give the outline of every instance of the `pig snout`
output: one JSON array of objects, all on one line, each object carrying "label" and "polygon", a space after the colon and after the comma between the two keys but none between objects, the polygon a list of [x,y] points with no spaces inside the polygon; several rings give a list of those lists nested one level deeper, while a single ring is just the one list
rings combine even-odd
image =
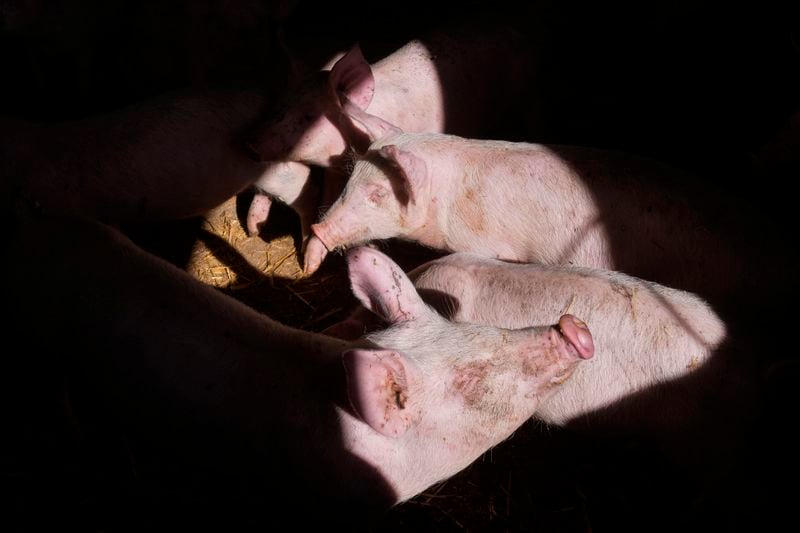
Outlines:
[{"label": "pig snout", "polygon": [[311,225],[312,236],[310,237],[306,246],[304,257],[304,269],[307,274],[312,274],[317,270],[329,251],[332,251],[341,246],[350,245],[365,239],[367,231],[354,232],[342,229],[324,219],[321,223]]},{"label": "pig snout", "polygon": [[592,336],[586,324],[581,320],[571,315],[565,315],[560,318],[558,325],[558,329],[561,334],[570,344],[581,359],[589,359],[593,357],[594,351],[594,345]]},{"label": "pig snout", "polygon": [[535,394],[542,400],[553,391],[553,387],[561,383],[570,377],[580,362],[592,358],[594,354],[594,344],[592,336],[584,322],[571,315],[563,315],[559,320],[558,324],[550,328],[545,338],[545,345],[531,345],[529,354],[524,360],[522,368],[523,373],[533,377],[536,384]]},{"label": "pig snout", "polygon": [[530,340],[534,343],[528,345],[526,350],[527,354],[523,357],[522,370],[523,374],[530,376],[536,385],[535,394],[542,400],[553,390],[553,386],[561,383],[572,375],[578,364],[593,357],[594,353],[594,344],[592,336],[584,322],[571,315],[563,315],[557,324],[547,329],[543,336],[535,336]]},{"label": "pig snout", "polygon": [[328,252],[328,250],[323,242],[315,234],[310,237],[305,246],[304,259],[304,270],[306,274],[312,274],[317,271]]},{"label": "pig snout", "polygon": [[337,232],[328,221],[324,221],[314,224],[310,227],[313,234],[312,239],[315,238],[323,247],[329,251],[331,251],[341,244],[341,239],[337,237]]}]

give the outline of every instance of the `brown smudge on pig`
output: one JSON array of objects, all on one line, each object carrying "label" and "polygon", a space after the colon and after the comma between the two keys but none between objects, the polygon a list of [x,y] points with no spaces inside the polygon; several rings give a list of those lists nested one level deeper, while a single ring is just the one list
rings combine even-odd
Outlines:
[{"label": "brown smudge on pig", "polygon": [[485,222],[487,217],[485,211],[482,200],[482,192],[480,184],[476,178],[465,171],[464,178],[464,191],[462,196],[456,200],[455,205],[456,212],[466,226],[473,232],[477,234],[481,234],[486,232]]},{"label": "brown smudge on pig", "polygon": [[453,387],[464,400],[466,407],[494,418],[500,418],[507,417],[512,411],[510,400],[513,391],[509,390],[502,391],[499,395],[495,393],[492,381],[492,374],[503,373],[507,364],[498,364],[490,360],[482,360],[472,362],[456,368],[456,375],[453,381]]},{"label": "brown smudge on pig", "polygon": [[634,298],[636,294],[636,288],[630,288],[622,284],[611,282],[610,285],[612,290],[616,293],[627,299],[629,303],[632,316],[635,321],[636,319],[636,310],[634,304]]}]

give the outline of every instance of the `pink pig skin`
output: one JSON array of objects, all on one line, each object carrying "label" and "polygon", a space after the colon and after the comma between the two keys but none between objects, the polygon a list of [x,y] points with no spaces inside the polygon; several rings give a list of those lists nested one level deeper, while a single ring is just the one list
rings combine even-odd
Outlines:
[{"label": "pink pig skin", "polygon": [[726,204],[726,199],[694,187],[684,175],[657,162],[620,153],[596,149],[467,139],[451,135],[400,133],[390,124],[346,102],[343,111],[375,141],[368,152],[356,162],[351,178],[339,199],[312,229],[314,235],[307,244],[306,269],[313,273],[328,251],[374,240],[398,237],[441,250],[469,252],[509,261],[581,266],[617,270],[680,289],[690,290],[710,300],[735,297],[733,290],[786,274],[784,266],[773,256],[781,250],[757,250],[756,217],[736,204]]},{"label": "pink pig skin", "polygon": [[[569,312],[584,318],[592,334],[597,358],[578,368],[572,378],[538,409],[535,416],[551,424],[564,425],[591,414],[640,421],[647,417],[631,417],[630,412],[636,409],[635,401],[628,412],[606,408],[658,386],[701,372],[728,336],[727,326],[708,304],[694,294],[669,288],[616,272],[597,269],[508,263],[465,253],[448,255],[419,267],[410,274],[418,291],[440,297],[437,305],[451,320],[515,328],[546,322],[550,317]],[[668,424],[668,417],[688,416],[688,412],[661,405],[658,423]]]},{"label": "pink pig skin", "polygon": [[[422,302],[405,274],[383,254],[371,249],[353,249],[347,257],[354,294],[393,325],[354,343],[286,327],[201,283],[167,263],[139,249],[118,232],[92,221],[24,215],[18,222],[18,238],[13,242],[19,286],[31,286],[17,302],[20,320],[51,320],[60,333],[52,346],[46,341],[56,335],[28,339],[60,352],[87,372],[100,372],[99,383],[107,385],[106,396],[115,406],[115,419],[137,438],[153,438],[157,450],[168,446],[154,429],[162,422],[175,431],[181,456],[192,457],[210,439],[216,438],[202,470],[222,468],[243,460],[248,476],[264,476],[276,487],[289,483],[333,502],[386,506],[408,498],[467,466],[486,450],[505,439],[535,411],[537,404],[566,380],[580,362],[593,356],[592,338],[570,314],[556,319],[559,325],[512,330],[448,322]],[[214,446],[228,445],[241,438],[246,457],[219,455]]]},{"label": "pink pig skin", "polygon": [[[564,426],[584,434],[587,438],[610,439],[613,447],[629,439],[650,441],[675,464],[692,465],[705,474],[712,472],[711,464],[730,468],[762,405],[761,368],[776,368],[758,362],[772,357],[784,362],[788,354],[784,335],[763,332],[779,332],[784,315],[767,313],[763,327],[754,328],[755,322],[724,321],[714,309],[696,295],[662,286],[616,272],[588,268],[509,263],[465,253],[455,253],[425,264],[408,274],[422,298],[450,320],[512,328],[548,322],[568,312],[583,318],[592,334],[595,357],[579,366],[570,378],[553,395],[541,403],[533,417],[552,425]],[[342,338],[357,338],[379,326],[380,321],[363,307],[348,318],[322,332]]]},{"label": "pink pig skin", "polygon": [[[323,197],[304,202],[301,197],[309,177],[309,166],[346,167],[349,156],[345,153],[349,142],[361,149],[366,148],[365,140],[340,120],[339,94],[344,95],[360,108],[385,119],[410,132],[446,132],[476,135],[497,126],[527,89],[533,70],[535,58],[530,46],[521,35],[506,28],[484,29],[454,33],[438,32],[428,39],[412,41],[373,65],[367,63],[359,47],[355,46],[335,62],[329,71],[325,70],[300,88],[290,91],[291,99],[281,110],[277,118],[262,125],[253,136],[251,146],[261,159],[272,163],[268,170],[255,184],[260,191],[292,206],[301,217],[301,224],[310,223],[337,198],[348,174],[339,170],[336,178],[326,175]],[[262,202],[255,201],[248,220],[248,231],[254,235],[269,216]],[[303,226],[303,235],[308,236],[308,226]]]}]

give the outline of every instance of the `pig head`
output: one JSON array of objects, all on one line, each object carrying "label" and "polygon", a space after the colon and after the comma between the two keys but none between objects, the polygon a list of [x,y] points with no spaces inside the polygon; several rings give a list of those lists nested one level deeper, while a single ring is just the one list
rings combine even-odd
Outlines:
[{"label": "pig head", "polygon": [[409,141],[400,129],[380,118],[365,112],[349,101],[344,100],[343,111],[352,123],[361,129],[369,137],[370,148],[358,161],[340,197],[333,204],[320,222],[311,226],[313,234],[307,243],[304,260],[304,269],[309,273],[316,271],[329,251],[378,239],[397,237],[423,237],[436,216],[437,202],[431,191],[432,184],[426,162],[403,145]]},{"label": "pig head", "polygon": [[[594,347],[592,337],[584,323],[571,315],[562,316],[555,327],[533,327],[514,330],[448,321],[423,302],[410,280],[394,262],[375,249],[359,247],[351,250],[347,256],[353,292],[365,307],[382,318],[390,327],[366,338],[375,347],[347,349],[342,356],[346,371],[349,397],[354,410],[373,432],[384,437],[376,446],[363,448],[365,461],[384,465],[399,457],[401,464],[385,471],[400,500],[413,496],[434,482],[445,478],[467,466],[487,449],[505,439],[534,413],[539,403],[551,395],[574,371],[578,362],[593,357]],[[368,442],[376,435],[362,426],[353,426],[352,431]]]},{"label": "pig head", "polygon": [[[247,228],[251,234],[257,234],[259,226],[268,219],[272,197],[294,208],[301,217],[301,225],[304,236],[316,213],[316,206],[319,200],[309,185],[311,166],[328,168],[346,151],[348,144],[340,130],[338,93],[343,94],[356,105],[365,110],[371,102],[376,88],[371,68],[357,44],[337,61],[329,71],[322,71],[297,90],[297,95],[283,103],[276,117],[259,128],[249,146],[260,160],[269,162],[267,169],[255,183],[258,192],[248,213]],[[335,183],[330,185],[337,189],[333,194],[339,194]]]}]

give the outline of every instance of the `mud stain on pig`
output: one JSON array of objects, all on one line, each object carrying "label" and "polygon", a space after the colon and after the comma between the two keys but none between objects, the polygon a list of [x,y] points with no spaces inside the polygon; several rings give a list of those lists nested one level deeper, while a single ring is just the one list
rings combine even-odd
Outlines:
[{"label": "mud stain on pig", "polygon": [[455,208],[456,214],[470,231],[476,234],[483,234],[486,230],[486,215],[483,203],[481,185],[469,172],[465,172],[463,180],[463,191],[458,197],[455,202]]},{"label": "mud stain on pig", "polygon": [[403,304],[401,299],[402,293],[402,276],[392,267],[391,272],[394,283],[391,288],[394,292],[397,303],[397,312],[394,318],[396,320],[408,321],[414,319],[415,317],[413,313],[403,308]]},{"label": "mud stain on pig", "polygon": [[453,390],[462,397],[467,408],[481,413],[488,418],[499,418],[508,417],[513,412],[510,403],[511,390],[495,390],[492,376],[502,372],[502,368],[487,360],[482,361],[475,361],[455,369],[455,377],[453,381]]},{"label": "mud stain on pig", "polygon": [[559,357],[556,348],[552,347],[548,347],[542,351],[539,351],[537,356],[533,357],[528,356],[524,356],[521,364],[521,368],[524,375],[536,379],[553,367],[558,365],[558,361]]},{"label": "mud stain on pig", "polygon": [[488,361],[476,361],[456,369],[456,376],[453,382],[454,390],[458,392],[463,398],[467,406],[474,409],[480,409],[485,396],[488,394],[489,390],[486,380],[489,370],[489,365]]},{"label": "mud stain on pig", "polygon": [[631,288],[621,284],[612,282],[610,284],[612,291],[618,294],[627,299],[629,304],[631,313],[635,322],[636,318],[637,319],[635,306],[634,301],[636,294],[636,288]]}]

